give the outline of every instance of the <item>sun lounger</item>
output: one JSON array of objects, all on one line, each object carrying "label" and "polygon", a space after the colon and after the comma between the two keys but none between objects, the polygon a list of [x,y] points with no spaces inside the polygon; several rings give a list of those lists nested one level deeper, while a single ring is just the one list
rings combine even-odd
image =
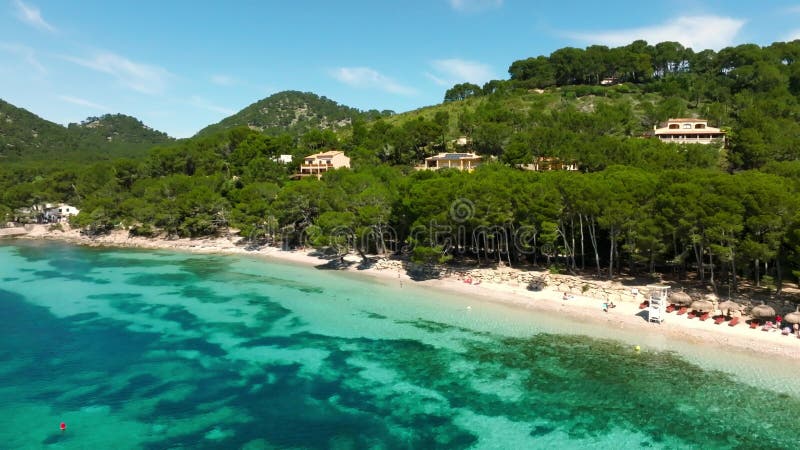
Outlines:
[{"label": "sun lounger", "polygon": [[692,319],[696,317],[697,317],[697,315],[695,311],[690,311],[687,316],[688,319]]},{"label": "sun lounger", "polygon": [[644,309],[648,307],[649,305],[649,301],[645,301],[641,303],[640,302],[639,309]]},{"label": "sun lounger", "polygon": [[671,304],[666,308],[666,312],[669,313],[673,312],[675,310],[676,306],[677,305]]},{"label": "sun lounger", "polygon": [[733,326],[737,325],[740,319],[739,317],[734,317],[729,323],[728,325],[732,327]]},{"label": "sun lounger", "polygon": [[681,307],[679,311],[678,310],[677,315],[681,315],[685,314],[688,310],[688,308],[686,307]]},{"label": "sun lounger", "polygon": [[716,317],[714,322],[717,326],[725,321],[725,317],[721,315],[721,316]]},{"label": "sun lounger", "polygon": [[792,330],[788,327],[784,327],[782,331],[782,335],[789,335],[791,331]]},{"label": "sun lounger", "polygon": [[758,327],[759,323],[757,320],[751,320],[750,324],[750,328],[752,329],[756,329]]},{"label": "sun lounger", "polygon": [[707,320],[710,316],[710,313],[706,312],[707,313],[704,313],[700,316],[700,320],[703,321]]}]

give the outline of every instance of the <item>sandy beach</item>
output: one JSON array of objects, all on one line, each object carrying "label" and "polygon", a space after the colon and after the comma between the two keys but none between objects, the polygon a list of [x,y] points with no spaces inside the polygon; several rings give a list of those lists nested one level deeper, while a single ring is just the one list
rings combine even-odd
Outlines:
[{"label": "sandy beach", "polygon": [[[646,285],[634,285],[608,281],[598,282],[592,281],[592,288],[575,292],[574,286],[584,283],[579,277],[558,276],[561,283],[549,283],[537,291],[531,291],[519,280],[550,276],[546,272],[524,271],[509,268],[493,269],[471,269],[449,271],[440,277],[418,281],[412,279],[401,261],[384,259],[367,268],[359,267],[361,260],[356,254],[345,257],[344,263],[319,256],[312,250],[285,251],[271,246],[251,251],[237,244],[238,237],[222,237],[207,239],[154,239],[130,236],[124,231],[115,231],[108,235],[90,238],[66,227],[64,231],[52,230],[46,225],[27,226],[27,234],[16,238],[57,240],[81,245],[171,250],[208,254],[234,254],[263,257],[268,259],[317,266],[332,265],[339,269],[380,278],[386,282],[409,283],[470,297],[479,301],[498,302],[515,307],[572,317],[577,322],[601,324],[611,329],[639,330],[643,333],[658,333],[669,339],[678,339],[691,343],[712,343],[742,351],[800,361],[800,339],[794,335],[783,335],[779,332],[750,328],[743,320],[732,328],[727,322],[717,325],[711,319],[704,321],[670,312],[661,324],[647,321],[647,311],[639,308],[639,303],[645,298],[643,294],[633,295],[634,288],[646,293]],[[612,299],[617,306],[604,313],[602,306],[607,300],[599,296],[598,283],[604,286],[603,297]],[[569,289],[565,279],[570,279],[573,289]]]}]

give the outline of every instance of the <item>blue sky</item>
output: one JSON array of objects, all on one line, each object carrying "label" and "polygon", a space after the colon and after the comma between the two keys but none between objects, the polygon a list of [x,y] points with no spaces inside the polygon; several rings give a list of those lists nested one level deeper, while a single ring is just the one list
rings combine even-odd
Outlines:
[{"label": "blue sky", "polygon": [[185,0],[91,1],[0,0],[0,98],[57,123],[79,122],[89,116],[118,112],[135,116],[148,125],[177,137],[187,137],[269,94],[289,89],[313,92],[359,109],[389,109],[402,112],[441,102],[444,92],[455,83],[467,81],[480,84],[491,79],[506,79],[508,66],[516,59],[549,54],[560,47],[599,44],[618,46],[642,38],[653,44],[672,39],[698,50],[753,42],[764,46],[776,41],[800,39],[800,1],[677,1],[656,3],[622,0],[614,2],[582,1],[541,2],[521,0],[224,1]]}]

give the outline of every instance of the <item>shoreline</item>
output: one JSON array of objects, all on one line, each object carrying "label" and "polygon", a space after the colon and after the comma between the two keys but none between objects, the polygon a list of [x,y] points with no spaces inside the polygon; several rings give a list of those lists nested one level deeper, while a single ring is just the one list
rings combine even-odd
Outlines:
[{"label": "shoreline", "polygon": [[[483,302],[497,303],[512,307],[569,317],[579,323],[588,323],[627,332],[640,332],[683,341],[688,344],[709,344],[726,349],[732,349],[761,357],[778,357],[800,363],[800,340],[797,336],[751,329],[743,320],[736,327],[730,327],[727,322],[717,325],[711,320],[703,321],[669,313],[661,324],[647,321],[647,312],[638,308],[643,296],[635,297],[616,294],[605,294],[600,298],[596,289],[588,289],[586,293],[570,291],[563,280],[573,278],[573,284],[583,281],[580,277],[559,276],[560,285],[548,284],[539,291],[530,291],[518,281],[523,275],[529,277],[547,277],[547,271],[534,272],[508,268],[451,271],[443,277],[416,281],[411,278],[399,260],[384,260],[367,268],[356,268],[362,260],[356,254],[344,257],[347,267],[337,268],[344,272],[362,274],[389,283],[398,282],[401,287],[406,283],[453,295],[465,296]],[[244,255],[279,262],[287,262],[310,266],[330,264],[332,260],[313,255],[314,250],[296,250],[286,251],[273,247],[250,250],[243,248],[227,237],[171,240],[131,237],[125,231],[115,231],[108,235],[91,238],[81,235],[77,230],[51,231],[48,225],[35,225],[24,235],[12,239],[39,240],[50,240],[85,246],[100,247],[183,251],[200,254]],[[602,303],[613,296],[616,307],[603,312]],[[466,283],[462,277],[472,277],[473,272],[481,283],[477,284]],[[563,299],[566,292],[572,292],[569,299]],[[640,291],[645,287],[633,285],[624,288],[637,287]],[[614,282],[604,281],[604,285],[611,286]]]}]

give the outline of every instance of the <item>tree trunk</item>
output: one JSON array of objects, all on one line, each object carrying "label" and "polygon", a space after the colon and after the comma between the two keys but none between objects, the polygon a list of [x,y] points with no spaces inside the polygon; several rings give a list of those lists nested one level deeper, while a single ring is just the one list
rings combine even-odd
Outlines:
[{"label": "tree trunk", "polygon": [[776,294],[780,297],[782,290],[782,277],[780,261],[780,246],[776,254],[775,266],[776,268]]},{"label": "tree trunk", "polygon": [[627,240],[629,251],[629,259],[628,257],[629,265],[629,270],[631,274],[635,274],[635,268],[634,253],[633,249],[635,248],[635,239],[630,236],[630,229],[629,231]]},{"label": "tree trunk", "polygon": [[590,236],[590,240],[594,251],[597,273],[597,277],[601,277],[601,270],[597,240],[597,236],[595,222],[594,217],[591,216],[590,223],[587,228]]},{"label": "tree trunk", "polygon": [[761,263],[759,258],[755,258],[755,269],[756,287],[761,287]]},{"label": "tree trunk", "polygon": [[584,232],[583,227],[582,216],[583,215],[579,214],[580,237],[581,251],[581,269],[585,271],[585,257],[584,236]]},{"label": "tree trunk", "polygon": [[713,259],[713,255],[710,250],[709,253],[710,275],[710,282],[712,286],[713,290],[716,295],[717,291],[717,287],[715,281],[714,274],[715,274],[714,270]]},{"label": "tree trunk", "polygon": [[613,278],[613,272],[614,256],[616,244],[616,233],[613,225],[610,230],[610,254],[608,274],[608,278],[611,279]]},{"label": "tree trunk", "polygon": [[572,268],[573,272],[574,272],[576,268],[575,247],[576,247],[575,242],[574,218],[574,217],[570,217],[571,227],[571,252]]},{"label": "tree trunk", "polygon": [[695,253],[696,259],[698,266],[698,275],[700,280],[703,281],[705,280],[705,272],[703,266],[703,248],[702,244],[693,243],[693,248]]},{"label": "tree trunk", "polygon": [[651,246],[650,251],[650,256],[649,273],[651,273],[651,274],[655,272],[655,253]]},{"label": "tree trunk", "polygon": [[735,259],[735,254],[732,246],[731,249],[731,263],[732,283],[732,287],[734,291],[734,292],[738,292],[738,281],[736,272]]},{"label": "tree trunk", "polygon": [[565,266],[569,267],[570,263],[569,262],[570,255],[573,254],[570,247],[570,243],[566,234],[566,228],[563,223],[559,222],[557,229],[557,232],[561,237],[565,247],[565,251],[567,259]]}]

